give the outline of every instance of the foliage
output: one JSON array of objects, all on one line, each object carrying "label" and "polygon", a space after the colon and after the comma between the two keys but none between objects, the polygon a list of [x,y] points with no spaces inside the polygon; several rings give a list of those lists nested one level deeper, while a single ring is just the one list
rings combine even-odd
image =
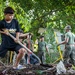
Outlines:
[{"label": "foliage", "polygon": [[[75,21],[74,23],[75,16],[74,18],[75,12],[75,8],[74,4],[75,6],[75,1],[73,0],[11,0],[12,2],[19,3],[19,4],[27,14],[29,17],[28,19],[30,20],[31,19],[30,23],[27,28],[28,28],[29,31],[34,33],[36,37],[37,35],[38,37],[38,29],[41,27],[46,28],[48,24],[49,23],[50,23],[49,26],[50,24],[51,28],[56,28],[62,31],[63,31],[63,27],[64,28],[66,24],[70,24],[72,27],[73,28],[74,28]],[[75,29],[73,29],[73,31],[74,33]],[[36,31],[33,31],[34,30]]]},{"label": "foliage", "polygon": [[[22,6],[21,8],[19,3],[11,2],[11,0],[7,6],[11,6],[15,11],[15,18],[19,21],[20,27],[25,31],[23,32],[28,32],[30,30],[28,29],[32,27],[30,25],[30,21],[29,21],[26,13],[23,9]],[[4,9],[6,6],[6,1],[4,2],[3,0],[1,1],[0,10],[1,8],[0,13],[0,19],[4,18],[3,17],[3,13]]]},{"label": "foliage", "polygon": [[[46,53],[46,62],[48,63],[52,63],[57,60],[60,56],[59,57],[59,53],[57,49],[57,45],[55,39],[54,32],[54,28],[53,30],[49,24],[46,29],[45,36],[45,40],[46,40],[48,45],[50,46],[48,46],[49,48],[48,47],[49,51],[50,52]],[[52,23],[51,24],[52,26]],[[49,54],[49,55],[48,56],[48,54]]]}]

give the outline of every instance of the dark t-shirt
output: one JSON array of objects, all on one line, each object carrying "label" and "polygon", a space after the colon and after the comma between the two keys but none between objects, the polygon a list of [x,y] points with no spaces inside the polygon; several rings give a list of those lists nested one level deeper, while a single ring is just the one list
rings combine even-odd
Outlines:
[{"label": "dark t-shirt", "polygon": [[[9,23],[7,23],[4,19],[0,21],[0,31],[3,27],[4,28],[8,29],[9,33],[13,35],[15,37],[16,36],[16,32],[20,32],[20,30],[18,22],[16,19],[14,19]],[[1,45],[6,48],[14,48],[15,47],[17,43],[15,43],[13,39],[9,36],[4,34],[1,34],[2,40],[2,44]]]}]

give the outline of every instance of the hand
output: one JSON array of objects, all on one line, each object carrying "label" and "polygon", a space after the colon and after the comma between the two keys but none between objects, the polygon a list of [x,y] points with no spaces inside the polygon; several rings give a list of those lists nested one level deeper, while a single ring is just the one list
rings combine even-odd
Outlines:
[{"label": "hand", "polygon": [[19,39],[14,38],[16,39],[13,40],[17,43],[18,43]]},{"label": "hand", "polygon": [[60,44],[57,44],[58,47]]},{"label": "hand", "polygon": [[4,34],[7,35],[9,35],[9,33],[8,29],[2,29]]}]

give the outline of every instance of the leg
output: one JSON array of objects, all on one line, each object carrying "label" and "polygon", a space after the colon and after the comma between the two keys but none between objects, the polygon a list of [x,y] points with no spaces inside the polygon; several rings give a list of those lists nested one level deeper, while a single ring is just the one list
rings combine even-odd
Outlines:
[{"label": "leg", "polygon": [[63,62],[66,67],[69,63],[69,61],[71,53],[71,48],[69,47],[65,49],[67,50],[64,51],[63,59],[64,61]]},{"label": "leg", "polygon": [[31,54],[27,53],[27,64],[30,64],[30,55]]},{"label": "leg", "polygon": [[44,52],[42,52],[42,61],[44,65],[46,62],[46,53]]},{"label": "leg", "polygon": [[71,57],[70,60],[71,58],[71,62],[75,67],[75,47],[72,47]]},{"label": "leg", "polygon": [[42,63],[43,63],[42,58],[43,52],[41,51],[38,52],[38,57],[40,58],[41,62]]},{"label": "leg", "polygon": [[8,50],[9,49],[4,48],[4,46],[0,45],[0,57],[4,58]]},{"label": "leg", "polygon": [[[1,64],[6,65],[4,63],[7,63],[7,61],[4,61],[7,60],[7,57],[5,57],[8,50],[8,49],[4,48],[4,46],[0,45],[0,56],[1,58],[0,58],[0,62]],[[5,62],[3,63],[3,62]]]},{"label": "leg", "polygon": [[24,48],[20,48],[18,52],[19,52],[17,55],[16,61],[14,65],[14,67],[17,67],[24,54],[25,53],[25,49]]},{"label": "leg", "polygon": [[28,55],[26,53],[25,55],[26,65],[27,63],[27,59]]}]

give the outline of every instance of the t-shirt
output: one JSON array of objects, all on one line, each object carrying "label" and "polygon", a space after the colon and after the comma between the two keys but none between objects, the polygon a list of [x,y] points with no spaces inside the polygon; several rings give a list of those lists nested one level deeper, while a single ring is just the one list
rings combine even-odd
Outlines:
[{"label": "t-shirt", "polygon": [[[20,32],[20,30],[18,22],[16,19],[14,19],[9,23],[7,23],[4,19],[0,21],[0,31],[3,27],[4,28],[8,29],[9,33],[13,35],[15,38],[16,36],[16,32]],[[4,34],[1,34],[2,40],[2,46],[6,48],[11,48],[15,47],[17,43],[15,43],[13,39],[9,36]],[[1,29],[1,27],[2,27],[2,28]]]},{"label": "t-shirt", "polygon": [[68,40],[67,44],[70,45],[70,44],[74,44],[75,42],[74,43],[75,35],[70,31],[65,34],[65,39],[69,39]]},{"label": "t-shirt", "polygon": [[38,44],[38,50],[41,51],[45,51],[46,49],[46,42],[44,41],[39,41]]}]

